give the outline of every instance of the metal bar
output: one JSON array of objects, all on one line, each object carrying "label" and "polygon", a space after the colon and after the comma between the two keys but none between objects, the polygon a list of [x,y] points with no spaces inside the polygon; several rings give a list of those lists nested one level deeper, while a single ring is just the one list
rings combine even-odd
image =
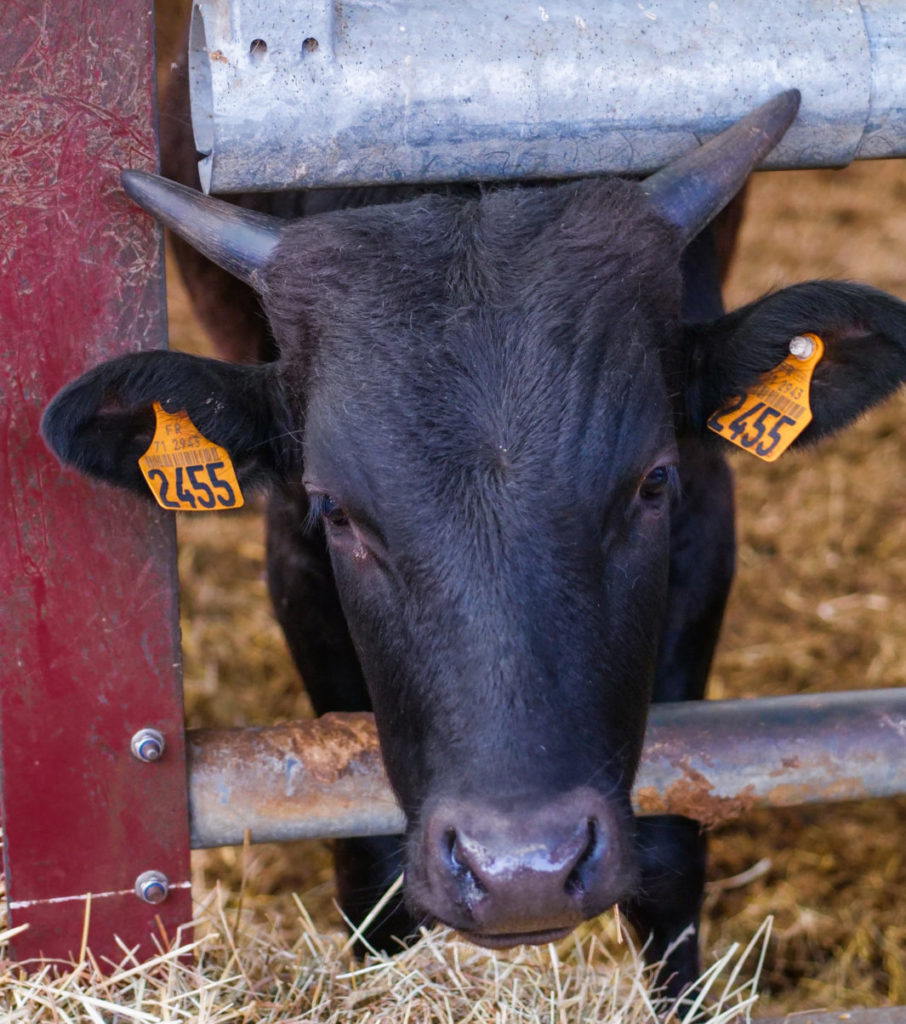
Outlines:
[{"label": "metal bar", "polygon": [[903,1024],[906,1019],[906,1006],[872,1009],[858,1009],[838,1011],[799,1011],[783,1017],[761,1018],[753,1018],[751,1024]]},{"label": "metal bar", "polygon": [[316,720],[259,728],[189,730],[187,735],[190,823],[190,840],[193,848],[241,844],[247,828],[254,842],[398,833],[406,824],[384,773],[372,714],[356,714],[328,714]]},{"label": "metal bar", "polygon": [[791,806],[906,794],[906,688],[689,703],[654,706],[633,798],[640,813],[680,813],[710,825],[734,818],[757,806]]},{"label": "metal bar", "polygon": [[[906,793],[906,689],[883,690],[653,706],[633,802],[639,814],[673,813],[686,815],[711,825],[740,816],[755,807],[838,801]],[[311,721],[257,729],[194,730],[188,734],[189,785],[191,844],[195,847],[239,844],[248,828],[253,841],[400,833],[405,824],[383,771],[372,715],[334,715]]]},{"label": "metal bar", "polygon": [[197,0],[189,39],[192,116],[204,189],[219,192],[385,183],[580,176],[605,172],[646,173],[690,149],[780,91],[796,86],[804,93],[798,121],[764,166],[842,166],[857,158],[900,156],[906,153],[906,114],[901,71],[906,62],[906,6],[893,0],[829,4],[824,0],[736,0],[730,5],[683,0],[591,0],[578,6],[570,0],[461,0],[455,4],[406,0]]},{"label": "metal bar", "polygon": [[[146,956],[192,917],[173,522],[149,504],[61,469],[42,442],[37,428],[43,408],[57,389],[92,365],[122,352],[166,345],[161,233],[124,198],[118,182],[121,166],[156,167],[153,37],[150,5],[141,0],[6,0],[0,8],[0,189],[4,240],[0,250],[0,518],[0,724],[5,865],[11,924],[30,926],[13,940],[15,960],[78,956],[86,914],[88,943],[100,962],[124,957],[116,938]],[[165,735],[166,749],[159,761],[143,763],[129,752],[132,734],[150,725]],[[170,895],[161,905],[143,902],[132,892],[137,876],[152,868],[169,879]]]}]

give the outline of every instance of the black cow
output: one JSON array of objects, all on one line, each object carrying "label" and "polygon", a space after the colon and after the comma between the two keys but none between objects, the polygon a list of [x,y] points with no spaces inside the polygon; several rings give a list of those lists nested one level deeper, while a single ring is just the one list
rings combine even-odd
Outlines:
[{"label": "black cow", "polygon": [[202,433],[230,451],[243,486],[269,485],[269,578],[275,606],[319,711],[373,708],[388,773],[409,821],[406,839],[347,841],[338,848],[339,885],[348,913],[360,920],[378,891],[405,865],[405,898],[371,933],[378,943],[410,931],[413,920],[436,917],[484,946],[549,941],[620,900],[658,959],[672,946],[663,977],[675,993],[697,972],[696,930],[703,882],[705,846],[696,823],[674,817],[633,820],[629,800],[650,701],[701,698],[734,565],[731,481],[719,440],[705,431],[709,415],[784,359],[792,337],[814,331],[827,346],[812,387],[814,418],[801,440],[822,438],[895,389],[906,375],[906,305],[867,287],[818,281],[789,288],[724,316],[707,237],[690,246],[784,132],[799,107],[797,92],[779,97],[706,145],[641,183],[611,179],[433,195],[284,222],[228,205],[149,175],[124,175],[129,195],[260,294],[278,355],[275,361],[247,367],[165,351],[124,356],[91,370],[58,394],[45,415],[44,436],[61,459],[94,476],[147,495],[137,463],[153,435],[152,402],[187,411]]}]

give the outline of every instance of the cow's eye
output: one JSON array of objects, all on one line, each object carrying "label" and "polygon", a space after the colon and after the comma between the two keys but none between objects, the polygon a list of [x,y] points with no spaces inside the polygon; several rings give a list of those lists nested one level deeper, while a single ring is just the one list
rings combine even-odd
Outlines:
[{"label": "cow's eye", "polygon": [[339,527],[347,525],[349,521],[346,513],[344,509],[335,499],[328,495],[323,495],[320,500],[320,514],[323,520],[332,526]]},{"label": "cow's eye", "polygon": [[667,466],[658,466],[651,470],[643,479],[640,485],[639,492],[641,498],[651,500],[657,498],[666,492],[671,482],[671,468]]}]

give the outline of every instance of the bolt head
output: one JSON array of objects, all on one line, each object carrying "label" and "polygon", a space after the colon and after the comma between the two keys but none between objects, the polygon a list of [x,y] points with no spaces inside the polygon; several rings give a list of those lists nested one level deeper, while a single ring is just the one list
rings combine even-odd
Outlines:
[{"label": "bolt head", "polygon": [[808,336],[800,335],[793,338],[789,344],[789,351],[793,356],[801,361],[806,361],[811,357],[815,349],[814,341]]},{"label": "bolt head", "polygon": [[166,744],[164,737],[160,731],[152,728],[142,728],[131,737],[130,748],[133,756],[145,763],[151,763],[160,759],[164,752]]},{"label": "bolt head", "polygon": [[149,870],[139,875],[135,882],[134,890],[137,897],[146,903],[154,905],[162,903],[167,898],[169,889],[169,883],[166,875],[159,871]]}]

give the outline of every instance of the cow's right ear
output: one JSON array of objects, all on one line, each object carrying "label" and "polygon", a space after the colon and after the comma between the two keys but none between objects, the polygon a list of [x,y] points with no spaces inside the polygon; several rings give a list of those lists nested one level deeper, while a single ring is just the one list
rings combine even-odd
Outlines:
[{"label": "cow's right ear", "polygon": [[273,362],[258,366],[243,366],[176,352],[156,351],[126,355],[96,367],[62,389],[48,406],[42,421],[42,434],[59,459],[83,472],[138,493],[152,497],[137,462],[151,444],[155,429],[154,402],[159,402],[169,413],[185,410],[203,436],[228,450],[241,486],[255,487],[285,475],[290,469],[298,450],[282,399]]}]

